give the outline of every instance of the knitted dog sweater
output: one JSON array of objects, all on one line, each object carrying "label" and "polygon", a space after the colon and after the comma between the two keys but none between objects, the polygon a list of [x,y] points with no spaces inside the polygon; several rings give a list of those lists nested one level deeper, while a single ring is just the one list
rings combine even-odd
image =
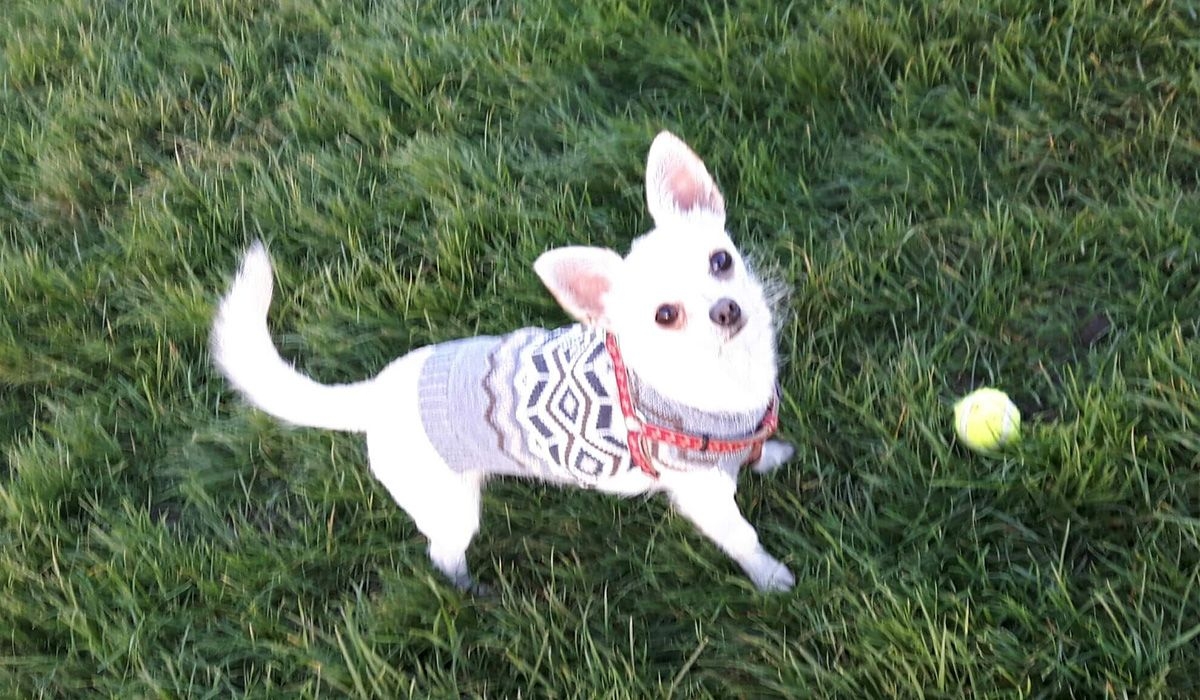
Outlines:
[{"label": "knitted dog sweater", "polygon": [[[455,471],[483,470],[590,486],[605,478],[635,467],[628,448],[626,425],[620,409],[612,360],[604,345],[605,332],[579,324],[554,330],[526,328],[501,336],[481,336],[435,345],[419,379],[419,409],[425,432],[442,459]],[[642,419],[668,428],[735,439],[753,433],[764,413],[706,413],[670,401],[631,373],[630,390]],[[685,450],[652,442],[642,447],[652,461],[669,469],[736,468],[746,460],[750,452],[723,455]]]}]

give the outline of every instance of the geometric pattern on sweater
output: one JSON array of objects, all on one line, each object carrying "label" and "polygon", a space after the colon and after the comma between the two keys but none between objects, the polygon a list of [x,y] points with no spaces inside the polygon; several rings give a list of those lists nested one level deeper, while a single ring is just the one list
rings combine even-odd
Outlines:
[{"label": "geometric pattern on sweater", "polygon": [[[538,328],[521,329],[502,336],[477,336],[433,345],[418,379],[418,404],[425,435],[447,466],[460,473],[477,470],[592,486],[610,476],[635,468],[627,444],[628,433],[620,408],[614,368],[601,331],[578,324],[551,331]],[[670,400],[631,370],[629,389],[640,420],[680,431],[726,439],[743,438],[756,430],[767,407],[751,412],[703,412]],[[751,453],[749,448],[738,454],[695,451],[643,439],[642,449],[658,467],[681,471],[716,469],[735,472]]]},{"label": "geometric pattern on sweater", "polygon": [[613,365],[605,347],[603,332],[580,324],[551,331],[533,328],[506,334],[488,357],[489,366],[482,385],[489,400],[485,419],[495,434],[501,450],[542,477],[589,485],[634,466],[626,442],[627,433],[619,406]]}]

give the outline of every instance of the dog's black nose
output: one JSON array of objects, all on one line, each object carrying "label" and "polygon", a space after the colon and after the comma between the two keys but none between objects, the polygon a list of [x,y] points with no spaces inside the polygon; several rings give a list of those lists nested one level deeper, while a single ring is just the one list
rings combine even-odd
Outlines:
[{"label": "dog's black nose", "polygon": [[713,305],[710,310],[710,317],[713,322],[722,327],[732,327],[737,325],[740,321],[742,317],[742,313],[738,304],[730,298],[722,298]]}]

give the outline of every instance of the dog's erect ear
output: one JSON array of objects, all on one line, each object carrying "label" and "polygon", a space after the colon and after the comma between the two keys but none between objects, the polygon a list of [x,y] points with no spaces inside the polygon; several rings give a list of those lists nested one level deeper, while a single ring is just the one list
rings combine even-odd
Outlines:
[{"label": "dog's erect ear", "polygon": [[563,308],[579,321],[586,323],[599,323],[606,315],[605,296],[612,287],[615,274],[623,260],[619,255],[609,249],[581,246],[571,246],[551,250],[542,254],[534,263],[535,271]]},{"label": "dog's erect ear", "polygon": [[649,210],[656,224],[662,226],[670,220],[697,214],[715,217],[723,226],[725,215],[725,206],[723,198],[701,159],[681,140],[669,132],[663,131],[654,140],[649,151],[646,175],[647,197]]}]

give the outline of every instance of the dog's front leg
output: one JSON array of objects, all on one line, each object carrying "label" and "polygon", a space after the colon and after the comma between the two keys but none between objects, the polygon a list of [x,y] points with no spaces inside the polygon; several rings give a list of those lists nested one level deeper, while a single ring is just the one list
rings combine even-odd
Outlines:
[{"label": "dog's front leg", "polygon": [[752,470],[759,474],[766,474],[772,472],[781,465],[791,459],[796,449],[789,444],[778,440],[769,440],[764,444],[762,453],[758,461],[751,465]]},{"label": "dog's front leg", "polygon": [[676,482],[667,487],[677,510],[690,520],[725,552],[738,563],[757,587],[764,591],[787,591],[795,584],[795,577],[785,566],[762,547],[755,529],[741,514],[734,498],[736,487],[735,477],[719,471],[680,475]]}]

